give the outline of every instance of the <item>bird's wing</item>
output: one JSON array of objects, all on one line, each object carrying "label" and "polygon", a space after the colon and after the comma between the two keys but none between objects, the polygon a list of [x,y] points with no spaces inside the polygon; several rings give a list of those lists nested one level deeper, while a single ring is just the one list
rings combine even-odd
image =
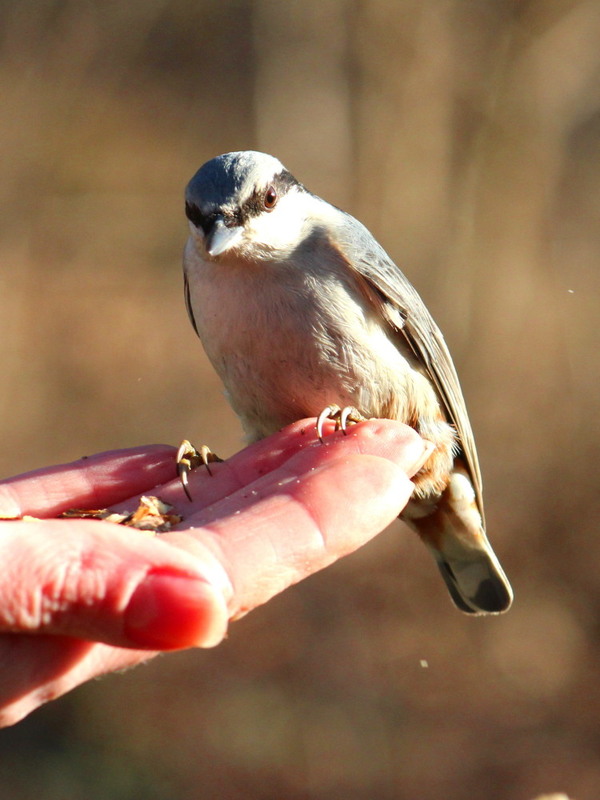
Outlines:
[{"label": "bird's wing", "polygon": [[477,499],[477,503],[483,520],[482,479],[473,435],[457,373],[443,335],[415,289],[366,228],[354,218],[344,214],[345,219],[340,226],[335,247],[347,263],[367,284],[367,296],[378,305],[395,334],[404,339],[435,386],[451,423],[455,426],[459,440],[459,445],[472,477]]}]

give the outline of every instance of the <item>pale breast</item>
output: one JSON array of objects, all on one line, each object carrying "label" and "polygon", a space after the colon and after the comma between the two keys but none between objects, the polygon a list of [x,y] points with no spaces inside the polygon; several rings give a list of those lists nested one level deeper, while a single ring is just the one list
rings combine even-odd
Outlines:
[{"label": "pale breast", "polygon": [[187,260],[186,269],[195,322],[207,353],[225,386],[234,411],[239,415],[249,439],[260,438],[299,418],[316,415],[328,404],[353,405],[365,416],[407,417],[413,373],[405,359],[349,276],[341,279],[336,273],[316,276],[305,270],[292,270],[281,264],[231,266]]}]

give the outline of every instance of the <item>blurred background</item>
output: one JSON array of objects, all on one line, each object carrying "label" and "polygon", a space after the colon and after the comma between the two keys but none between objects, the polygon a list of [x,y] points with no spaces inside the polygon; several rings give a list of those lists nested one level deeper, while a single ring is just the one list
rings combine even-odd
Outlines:
[{"label": "blurred background", "polygon": [[528,800],[545,791],[565,791],[578,800],[600,797],[600,539],[598,535],[600,171],[600,5],[593,0],[255,0],[0,0],[0,476],[5,476],[107,449],[190,438],[226,456],[240,448],[241,432],[184,314],[180,260],[186,233],[181,192],[194,171],[209,157],[234,149],[260,149],[275,154],[312,190],[361,218],[415,283],[446,335],[462,380],[482,459],[490,536],[515,588],[516,604],[505,618],[472,620],[454,611],[426,550],[399,522],[364,549],[232,625],[229,639],[215,651],[172,654],[136,670],[86,685],[0,734],[0,784],[3,798],[298,800],[310,799]]}]

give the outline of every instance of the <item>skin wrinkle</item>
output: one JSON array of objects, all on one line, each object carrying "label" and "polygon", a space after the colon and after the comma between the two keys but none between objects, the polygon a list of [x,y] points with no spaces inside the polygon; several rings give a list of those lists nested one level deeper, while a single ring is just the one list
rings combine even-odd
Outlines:
[{"label": "skin wrinkle", "polygon": [[[0,613],[3,630],[21,631],[26,630],[36,631],[42,624],[46,624],[50,618],[48,601],[43,598],[50,596],[49,587],[56,584],[56,574],[65,568],[65,559],[61,560],[54,573],[43,568],[35,576],[35,587],[33,591],[17,591],[21,585],[32,583],[22,580],[23,573],[28,573],[30,565],[23,565],[17,554],[17,559],[10,559],[12,570],[15,576],[15,585],[17,592],[13,591],[0,605]],[[53,544],[51,540],[45,541],[37,541],[41,537],[36,537],[37,552],[36,565],[41,564],[45,565],[52,563],[52,554]],[[23,536],[26,537],[31,527],[31,523],[21,522]]]},{"label": "skin wrinkle", "polygon": [[[18,613],[18,628],[35,630],[41,627],[48,628],[60,625],[61,614],[70,613],[73,605],[83,605],[93,609],[98,617],[102,612],[102,607],[109,598],[107,594],[106,576],[111,574],[105,567],[98,551],[88,544],[84,545],[80,551],[73,551],[73,542],[62,560],[56,559],[52,543],[49,541],[46,547],[50,567],[46,573],[40,575],[36,592],[24,598],[27,602],[20,602]],[[39,547],[43,549],[44,543],[40,542]]]},{"label": "skin wrinkle", "polygon": [[[75,608],[85,609],[87,633],[91,634],[97,618],[99,631],[107,614],[114,616],[125,607],[132,592],[149,569],[143,561],[122,562],[118,547],[114,551],[98,546],[103,539],[120,529],[109,523],[88,521],[86,527],[96,535],[82,537],[80,542],[76,537],[68,537],[66,541],[54,538],[52,527],[43,535],[39,532],[38,523],[23,521],[18,523],[22,539],[29,543],[21,549],[18,541],[8,544],[5,555],[15,576],[14,584],[9,595],[0,604],[0,627],[5,631],[36,631],[42,629],[58,631],[63,627],[63,619],[69,619]],[[59,528],[67,522],[46,520],[45,524]],[[25,561],[31,548],[35,548],[35,561]],[[142,535],[131,531],[131,536]]]}]

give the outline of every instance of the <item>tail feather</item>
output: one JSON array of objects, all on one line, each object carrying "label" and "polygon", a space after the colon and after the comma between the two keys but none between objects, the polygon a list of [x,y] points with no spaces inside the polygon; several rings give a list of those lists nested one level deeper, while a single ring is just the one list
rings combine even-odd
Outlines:
[{"label": "tail feather", "polygon": [[496,614],[505,612],[510,607],[513,597],[512,589],[496,557],[488,543],[489,552],[481,552],[475,560],[455,558],[449,559],[439,552],[434,552],[434,557],[451,596],[456,606],[465,613],[478,614]]},{"label": "tail feather", "polygon": [[414,506],[409,505],[405,519],[408,524],[415,529],[433,555],[455,605],[461,610],[470,614],[499,614],[509,609],[513,599],[513,593],[509,582],[486,536],[481,515],[478,509],[473,488],[469,478],[464,472],[458,470],[452,473],[449,484],[433,510],[423,507],[420,515],[418,500]]}]

